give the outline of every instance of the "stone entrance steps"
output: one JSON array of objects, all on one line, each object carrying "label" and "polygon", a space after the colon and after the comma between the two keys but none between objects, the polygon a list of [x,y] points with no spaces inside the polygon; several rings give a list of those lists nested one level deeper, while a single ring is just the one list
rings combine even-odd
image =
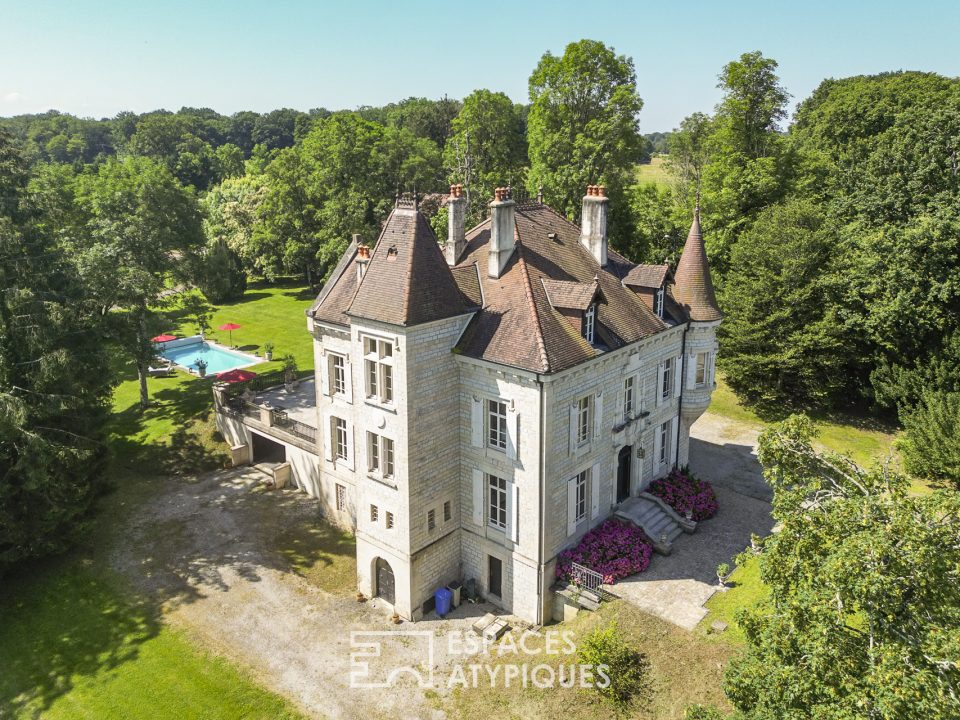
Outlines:
[{"label": "stone entrance steps", "polygon": [[684,532],[693,533],[696,528],[696,523],[681,517],[658,498],[647,493],[642,493],[637,497],[631,497],[622,502],[615,513],[615,516],[640,527],[650,539],[656,552],[663,555],[669,555],[672,550],[673,542]]}]

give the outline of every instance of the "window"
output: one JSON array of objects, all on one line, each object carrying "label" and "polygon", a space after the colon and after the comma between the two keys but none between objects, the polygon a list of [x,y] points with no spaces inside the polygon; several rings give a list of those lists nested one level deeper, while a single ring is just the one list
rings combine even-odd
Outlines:
[{"label": "window", "polygon": [[432,532],[436,528],[435,515],[435,509],[430,509],[427,513],[427,525],[428,531]]},{"label": "window", "polygon": [[387,529],[392,529],[394,526],[394,516],[392,512],[388,511],[385,514],[385,524]]},{"label": "window", "polygon": [[452,509],[450,501],[445,501],[443,505],[443,518],[445,523],[448,522],[452,519]]},{"label": "window", "polygon": [[346,381],[345,360],[343,356],[332,354],[330,365],[330,390],[333,394],[342,395],[346,395]]},{"label": "window", "polygon": [[333,435],[331,443],[335,452],[335,458],[345,460],[347,459],[347,425],[345,420],[340,418],[334,417],[333,419],[332,432]]},{"label": "window", "polygon": [[583,336],[591,345],[594,341],[594,337],[596,314],[596,305],[590,305],[588,309],[584,312],[583,325]]},{"label": "window", "polygon": [[662,398],[667,399],[671,397],[673,389],[672,385],[673,383],[672,377],[673,373],[673,358],[668,358],[663,362],[662,383]]},{"label": "window", "polygon": [[587,510],[587,470],[579,473],[576,480],[575,521],[578,523],[586,518]]},{"label": "window", "polygon": [[373,523],[377,523],[379,516],[379,511],[376,505],[370,504],[370,521]]},{"label": "window", "polygon": [[654,298],[654,312],[659,318],[663,318],[664,302],[664,288],[660,287],[656,292]]},{"label": "window", "polygon": [[392,476],[394,472],[394,444],[392,439],[386,438],[367,431],[367,449],[368,471],[371,473],[378,473],[386,477]]},{"label": "window", "polygon": [[335,487],[335,491],[336,509],[341,512],[346,511],[346,489],[344,485],[336,484]]},{"label": "window", "polygon": [[489,500],[488,509],[488,523],[490,527],[506,530],[507,512],[506,504],[507,498],[507,483],[505,479],[490,475],[488,475]]},{"label": "window", "polygon": [[660,455],[658,459],[660,465],[668,463],[669,455],[669,443],[670,439],[669,434],[670,422],[661,423],[659,430],[660,434],[660,440],[659,445],[660,451]]},{"label": "window", "polygon": [[505,451],[507,447],[507,414],[506,403],[496,400],[487,400],[488,410],[487,414],[488,420],[488,446],[496,449]]},{"label": "window", "polygon": [[624,392],[623,415],[624,420],[630,420],[635,408],[635,386],[636,376],[629,376],[624,381]]},{"label": "window", "polygon": [[576,416],[577,420],[577,444],[581,445],[589,441],[592,421],[592,396],[586,396],[578,400]]},{"label": "window", "polygon": [[364,352],[366,397],[377,402],[388,404],[393,403],[393,379],[392,375],[393,347],[388,341],[366,337],[364,341]]},{"label": "window", "polygon": [[695,385],[699,387],[706,384],[707,366],[707,353],[698,353],[696,359],[696,366]]}]

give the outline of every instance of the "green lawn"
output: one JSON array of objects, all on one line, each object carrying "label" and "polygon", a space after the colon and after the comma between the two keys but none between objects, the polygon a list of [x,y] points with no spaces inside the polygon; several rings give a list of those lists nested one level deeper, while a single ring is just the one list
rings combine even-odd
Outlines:
[{"label": "green lawn", "polygon": [[671,185],[672,179],[670,174],[665,165],[665,157],[658,155],[651,158],[651,163],[638,165],[636,169],[635,177],[637,185],[651,184],[665,188]]},{"label": "green lawn", "polygon": [[760,578],[758,558],[752,557],[746,563],[735,568],[728,581],[729,590],[715,593],[704,605],[711,612],[701,621],[700,629],[706,631],[715,620],[726,622],[728,626],[722,637],[735,642],[744,642],[744,637],[734,618],[737,611],[751,606],[766,597],[769,591]]}]

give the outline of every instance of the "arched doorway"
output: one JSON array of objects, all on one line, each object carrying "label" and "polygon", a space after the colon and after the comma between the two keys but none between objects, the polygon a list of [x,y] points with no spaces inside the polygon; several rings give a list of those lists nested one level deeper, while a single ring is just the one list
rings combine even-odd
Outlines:
[{"label": "arched doorway", "polygon": [[375,596],[383,599],[392,605],[395,604],[395,580],[393,570],[387,561],[377,556],[375,563]]},{"label": "arched doorway", "polygon": [[625,446],[619,451],[617,469],[617,484],[616,503],[622,502],[630,496],[631,474],[631,466],[632,446]]}]

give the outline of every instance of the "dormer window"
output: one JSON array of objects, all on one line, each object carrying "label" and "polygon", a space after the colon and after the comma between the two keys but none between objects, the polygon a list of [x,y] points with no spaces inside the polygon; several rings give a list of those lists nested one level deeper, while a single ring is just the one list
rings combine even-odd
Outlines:
[{"label": "dormer window", "polygon": [[654,303],[654,312],[659,318],[663,319],[664,309],[664,297],[665,291],[663,285],[655,292]]},{"label": "dormer window", "polygon": [[594,340],[596,320],[596,304],[591,305],[585,310],[583,320],[583,335],[589,344],[593,344]]}]

